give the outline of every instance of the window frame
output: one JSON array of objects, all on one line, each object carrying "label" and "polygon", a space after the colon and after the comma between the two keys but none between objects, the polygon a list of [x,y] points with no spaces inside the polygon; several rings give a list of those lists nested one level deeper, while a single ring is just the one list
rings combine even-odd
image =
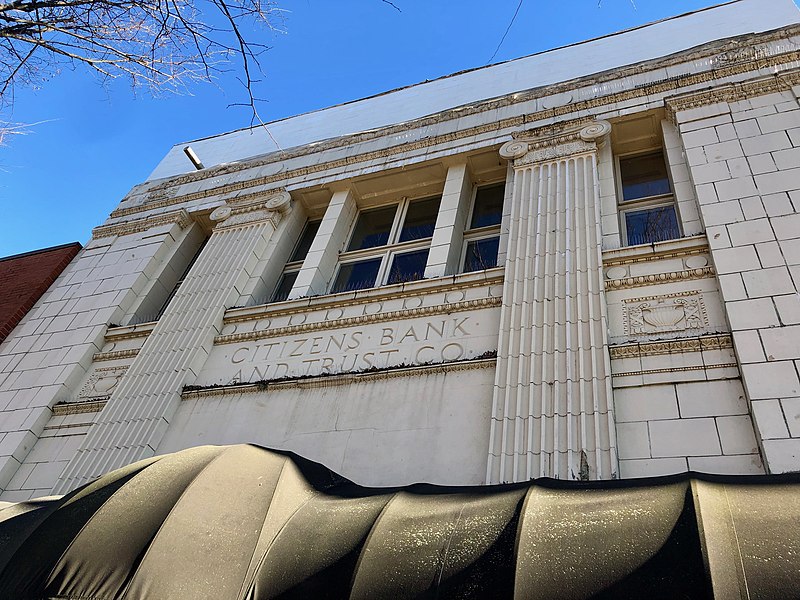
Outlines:
[{"label": "window frame", "polygon": [[[614,154],[614,167],[616,183],[617,209],[622,246],[627,247],[651,244],[656,242],[643,242],[636,244],[630,244],[628,235],[626,214],[648,209],[666,207],[673,207],[677,229],[676,237],[658,241],[666,241],[682,238],[684,234],[675,196],[671,172],[663,146],[621,154]],[[621,160],[659,154],[663,161],[670,189],[670,193],[625,200],[623,196],[623,181],[621,173]]]},{"label": "window frame", "polygon": [[[282,284],[286,275],[293,273],[300,273],[305,257],[297,260],[289,260],[284,266],[275,284],[269,297],[268,303],[282,302],[288,300],[288,298],[276,299],[276,295]],[[319,226],[322,222],[322,219],[307,219],[289,255],[289,259],[293,258],[304,238],[310,226],[315,223],[318,224],[317,229],[314,235],[316,237],[319,232]],[[292,292],[290,287],[289,293]]]},{"label": "window frame", "polygon": [[[399,242],[400,235],[411,204],[436,198],[440,201],[437,216],[441,208],[441,194],[410,198],[408,197],[359,210],[351,225],[343,247],[348,247],[355,232],[359,219],[363,213],[395,206],[396,210],[387,241],[385,245],[368,248],[340,251],[337,264],[328,288],[330,293],[346,293],[390,285],[399,285],[399,283],[391,284],[387,283],[393,260],[396,255],[419,250],[430,250],[433,234],[429,237]],[[350,290],[335,291],[335,286],[343,266],[379,257],[381,261],[376,276],[375,282],[372,286]]]},{"label": "window frame", "polygon": [[[471,192],[470,202],[470,206],[465,223],[465,228],[462,237],[462,246],[459,259],[459,273],[479,272],[481,270],[473,271],[466,271],[466,262],[469,243],[494,238],[498,238],[498,246],[500,241],[503,212],[505,208],[506,179],[491,183],[475,184]],[[470,229],[475,209],[479,188],[503,187],[503,202],[500,215],[500,220],[497,224],[478,227]],[[498,265],[495,261],[495,267],[486,267],[488,268],[494,268]]]},{"label": "window frame", "polygon": [[197,261],[209,241],[209,237],[205,237],[200,244],[195,253],[189,261],[180,277],[176,282],[172,289],[167,296],[160,308],[157,312],[155,318],[150,321],[159,321],[164,314],[167,308],[188,276],[192,268]]}]

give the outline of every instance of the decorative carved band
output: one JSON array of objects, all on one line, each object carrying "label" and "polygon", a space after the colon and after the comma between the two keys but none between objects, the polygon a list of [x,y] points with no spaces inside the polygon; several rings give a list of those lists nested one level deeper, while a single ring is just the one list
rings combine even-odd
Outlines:
[{"label": "decorative carved band", "polygon": [[712,104],[734,102],[757,96],[789,90],[800,83],[800,70],[792,70],[783,72],[767,77],[739,83],[733,83],[694,93],[676,96],[665,100],[668,119],[677,127],[676,113]]},{"label": "decorative carved band", "polygon": [[167,224],[178,224],[183,230],[191,224],[192,220],[188,213],[184,209],[179,210],[122,223],[98,226],[92,230],[92,236],[96,239],[106,237],[127,235],[140,232],[146,231],[155,227]]},{"label": "decorative carved band", "polygon": [[307,323],[277,328],[216,336],[213,343],[217,345],[259,340],[272,337],[292,335],[313,331],[319,331],[405,319],[431,316],[498,306],[502,304],[502,298],[492,297],[433,306],[392,311],[381,313],[356,316],[313,323]]},{"label": "decorative carved band", "polygon": [[132,358],[136,357],[139,353],[139,349],[128,349],[126,350],[113,351],[96,353],[93,356],[93,361],[97,362],[114,360]]},{"label": "decorative carved band", "polygon": [[715,364],[694,366],[676,367],[625,372],[619,373],[612,373],[612,377],[616,378],[619,377],[633,376],[654,374],[686,372],[707,370],[725,368],[738,368],[738,363],[723,363],[721,364]]},{"label": "decorative carved band", "polygon": [[416,377],[494,367],[496,359],[488,359],[454,361],[428,365],[394,368],[358,373],[346,373],[259,383],[237,384],[182,391],[181,400],[195,399],[225,395],[236,395],[248,393],[264,392],[274,389],[318,388],[345,385],[352,385],[359,382],[380,380],[407,377]]},{"label": "decorative carved band", "polygon": [[732,62],[723,58],[741,46],[743,38],[749,43],[767,43],[800,33],[800,25],[765,34],[748,35],[730,40],[722,47],[701,48],[607,73],[580,80],[575,80],[477,103],[398,125],[329,140],[314,146],[314,151],[319,152],[360,143],[383,136],[389,136],[455,119],[537,99],[572,90],[581,85],[596,84],[716,55],[721,66],[717,69],[680,75],[619,92],[589,98],[524,115],[519,115],[477,126],[401,144],[380,150],[354,154],[341,159],[316,164],[252,179],[223,185],[175,197],[177,186],[292,159],[309,154],[307,146],[272,154],[263,158],[215,167],[167,179],[152,186],[144,203],[115,209],[110,215],[115,218],[163,207],[270,184],[369,161],[383,159],[395,155],[523,125],[570,114],[575,114],[642,97],[655,96],[761,69],[774,68],[800,60],[800,50],[765,56],[754,61]]},{"label": "decorative carved band", "polygon": [[610,355],[612,360],[619,359],[638,358],[644,356],[652,356],[668,354],[699,352],[707,350],[729,349],[733,347],[731,335],[727,334],[676,339],[666,341],[639,343],[627,344],[610,347]]},{"label": "decorative carved band", "polygon": [[[481,273],[481,277],[476,277],[477,273],[470,273],[405,283],[401,290],[396,286],[386,286],[360,291],[354,299],[351,294],[344,300],[341,294],[318,296],[289,301],[290,306],[281,306],[286,303],[264,305],[242,308],[233,308],[228,310],[223,321],[225,325],[276,317],[300,314],[307,314],[311,311],[356,306],[371,303],[430,295],[441,292],[453,292],[478,287],[486,287],[494,285],[502,285],[504,277],[503,268],[497,267]],[[300,301],[301,305],[291,303]]]},{"label": "decorative carved band", "polygon": [[709,278],[714,277],[715,273],[713,267],[708,266],[700,268],[656,274],[633,276],[617,279],[605,281],[605,287],[606,291],[611,291],[672,282]]},{"label": "decorative carved band", "polygon": [[93,413],[100,412],[105,406],[108,400],[100,400],[98,401],[72,402],[56,404],[53,408],[53,416],[63,416],[88,413]]}]

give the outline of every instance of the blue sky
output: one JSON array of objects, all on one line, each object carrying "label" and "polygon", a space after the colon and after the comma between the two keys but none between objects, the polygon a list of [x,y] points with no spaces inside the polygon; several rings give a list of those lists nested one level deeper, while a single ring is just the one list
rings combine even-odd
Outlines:
[{"label": "blue sky", "polygon": [[[102,223],[130,188],[145,179],[173,144],[248,126],[251,116],[246,107],[228,107],[247,98],[239,83],[231,78],[193,87],[190,94],[153,97],[121,80],[101,86],[86,70],[65,71],[35,90],[18,88],[13,109],[0,114],[2,120],[32,124],[27,135],[13,137],[0,151],[0,257],[72,241],[87,242],[92,228]],[[324,107],[486,64],[492,58],[520,0],[426,0],[392,0],[401,12],[381,0],[277,0],[284,12],[283,33],[261,30],[250,34],[273,48],[263,56],[264,75],[255,90],[262,119],[268,121]],[[712,0],[613,0],[541,0],[525,0],[493,63],[592,38],[719,3]]]}]

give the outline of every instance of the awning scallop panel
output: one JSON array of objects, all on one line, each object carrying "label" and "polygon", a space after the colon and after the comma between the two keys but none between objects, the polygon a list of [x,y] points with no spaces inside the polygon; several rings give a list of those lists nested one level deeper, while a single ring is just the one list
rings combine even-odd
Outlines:
[{"label": "awning scallop panel", "polygon": [[398,489],[365,489],[301,457],[247,445],[223,447],[199,447],[143,461],[109,474],[61,498],[46,499],[0,507],[0,598],[93,600],[171,598],[248,600],[302,598],[400,599],[405,598],[635,598],[792,598],[800,587],[800,489],[798,477],[671,478],[589,483],[543,480],[511,486],[449,488],[421,485]]}]

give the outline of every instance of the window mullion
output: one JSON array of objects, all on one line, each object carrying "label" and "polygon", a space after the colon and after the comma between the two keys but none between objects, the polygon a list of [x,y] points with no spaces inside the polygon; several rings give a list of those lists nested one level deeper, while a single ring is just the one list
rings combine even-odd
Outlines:
[{"label": "window mullion", "polygon": [[389,238],[387,242],[387,246],[390,246],[395,243],[399,238],[402,225],[406,215],[409,202],[407,198],[405,197],[400,200],[398,205],[389,235]]}]

